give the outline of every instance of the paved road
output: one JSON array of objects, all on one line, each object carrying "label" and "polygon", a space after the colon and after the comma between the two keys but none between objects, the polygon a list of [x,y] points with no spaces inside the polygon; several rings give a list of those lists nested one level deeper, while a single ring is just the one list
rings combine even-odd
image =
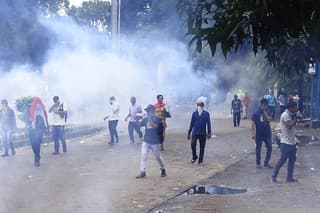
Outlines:
[{"label": "paved road", "polygon": [[[160,173],[157,163],[151,154],[147,166],[147,179],[135,179],[139,169],[140,151],[141,144],[128,144],[127,136],[123,134],[119,145],[111,146],[107,144],[107,133],[101,133],[97,135],[73,139],[68,142],[68,153],[57,156],[52,156],[53,145],[43,146],[42,151],[41,167],[35,168],[32,164],[33,155],[30,147],[17,148],[17,156],[0,159],[0,167],[1,171],[0,180],[0,212],[30,212],[34,213],[51,212],[67,213],[76,212],[145,212],[158,207],[167,207],[170,211],[184,212],[184,209],[175,209],[164,201],[174,197],[189,187],[208,180],[241,160],[250,158],[250,162],[254,162],[252,155],[255,146],[249,138],[249,121],[243,121],[241,128],[233,128],[230,120],[214,120],[214,133],[217,137],[207,143],[204,167],[190,163],[191,156],[190,143],[186,139],[187,123],[182,122],[178,125],[171,125],[168,129],[165,150],[162,154],[166,164],[168,176],[164,178],[160,177]],[[242,173],[232,175],[246,181],[246,176]],[[188,209],[186,204],[187,212],[198,212],[192,206]],[[209,207],[204,212],[212,212]],[[255,171],[251,166],[249,171]],[[250,175],[257,175],[249,172]]]}]

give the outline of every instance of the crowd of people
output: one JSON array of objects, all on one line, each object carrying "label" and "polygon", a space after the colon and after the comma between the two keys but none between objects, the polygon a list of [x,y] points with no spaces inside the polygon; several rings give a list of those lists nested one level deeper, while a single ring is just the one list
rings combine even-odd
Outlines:
[{"label": "crowd of people", "polygon": [[[286,100],[283,95],[276,98],[271,89],[268,94],[261,99],[257,108],[252,114],[251,119],[251,138],[255,141],[256,153],[256,169],[261,169],[261,150],[263,142],[267,148],[266,156],[263,163],[263,167],[272,169],[270,162],[272,151],[271,133],[270,122],[275,120],[276,102],[279,102],[280,106],[281,145],[280,146],[281,156],[275,167],[271,177],[272,182],[277,182],[277,176],[281,167],[289,159],[288,167],[287,182],[293,182],[297,180],[293,177],[294,163],[296,159],[296,143],[293,130],[298,118],[297,117],[298,106],[296,101],[292,98]],[[172,117],[167,107],[162,94],[156,96],[156,103],[150,104],[144,109],[138,104],[135,96],[130,98],[130,105],[125,120],[128,124],[128,132],[130,143],[135,144],[136,142],[134,133],[136,133],[141,144],[141,149],[140,172],[136,178],[142,178],[146,177],[146,163],[149,151],[152,151],[159,164],[161,177],[165,177],[167,172],[161,153],[164,149],[165,135],[167,124],[166,119]],[[206,140],[211,138],[212,132],[210,114],[205,108],[206,102],[204,98],[198,98],[196,105],[196,109],[192,114],[188,131],[187,137],[191,142],[191,163],[195,163],[198,159],[198,164],[202,167],[204,159]],[[28,113],[27,125],[28,129],[30,142],[34,155],[34,167],[40,167],[40,149],[44,134],[49,133],[48,115],[42,100],[38,97],[33,97]],[[67,120],[68,111],[65,103],[61,102],[59,96],[53,96],[53,103],[48,112],[52,114],[52,137],[54,144],[54,150],[52,155],[60,155],[60,142],[62,145],[62,152],[67,153],[67,146],[65,138],[65,127]],[[9,107],[6,99],[1,100],[2,108],[0,112],[1,136],[3,151],[2,157],[9,157],[9,147],[13,156],[16,153],[12,137],[13,132],[17,129],[14,110]],[[109,97],[109,108],[110,113],[105,116],[103,120],[108,120],[108,126],[110,139],[109,144],[113,145],[120,142],[117,127],[120,117],[120,106],[117,102],[115,96]],[[231,103],[231,113],[233,117],[233,127],[239,127],[241,118],[248,119],[250,112],[250,99],[247,92],[241,101],[236,93]],[[199,155],[197,152],[197,144],[199,140]],[[141,127],[144,127],[144,133],[142,132]]]}]

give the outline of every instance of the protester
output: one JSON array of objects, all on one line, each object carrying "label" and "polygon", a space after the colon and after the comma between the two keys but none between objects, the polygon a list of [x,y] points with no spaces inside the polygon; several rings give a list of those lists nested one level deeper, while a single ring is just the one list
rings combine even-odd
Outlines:
[{"label": "protester", "polygon": [[104,120],[108,119],[108,123],[110,138],[111,139],[109,143],[110,144],[118,143],[119,142],[119,138],[117,130],[118,121],[120,117],[119,118],[120,106],[115,100],[115,98],[113,95],[109,100],[109,113],[104,119]]},{"label": "protester", "polygon": [[268,112],[271,116],[273,120],[275,120],[276,106],[276,99],[274,95],[274,93],[272,89],[270,89],[269,92],[269,94],[264,96],[265,99],[267,99],[268,105]]},{"label": "protester", "polygon": [[2,107],[0,113],[1,130],[2,142],[3,152],[2,157],[7,157],[9,156],[8,151],[10,146],[12,155],[15,155],[15,149],[12,136],[17,127],[16,124],[16,120],[14,110],[12,109],[8,106],[8,102],[5,98],[1,100]]},{"label": "protester", "polygon": [[135,143],[134,134],[134,130],[136,131],[141,141],[142,141],[143,135],[143,134],[140,129],[139,123],[139,116],[137,116],[137,115],[142,113],[142,109],[141,106],[136,104],[136,97],[131,97],[130,102],[131,100],[131,105],[129,108],[129,113],[125,119],[125,121],[127,121],[129,117],[128,131],[130,140],[130,143]]},{"label": "protester", "polygon": [[297,102],[290,100],[287,105],[287,108],[285,112],[281,115],[280,119],[281,133],[280,150],[281,156],[274,169],[273,173],[271,177],[271,181],[275,183],[277,182],[277,178],[279,171],[286,161],[288,159],[289,159],[287,167],[287,174],[286,181],[290,183],[293,182],[298,182],[296,181],[298,180],[293,178],[294,166],[296,159],[296,152],[297,152],[295,135],[294,131],[297,120],[297,110],[298,112]]},{"label": "protester", "polygon": [[147,117],[142,120],[140,124],[140,126],[145,126],[145,131],[144,140],[142,144],[141,151],[140,174],[135,178],[142,178],[146,177],[146,163],[149,151],[151,150],[154,154],[160,166],[161,176],[161,177],[165,177],[167,175],[163,160],[161,156],[160,151],[161,138],[163,134],[163,124],[158,116],[155,115],[155,110],[156,110],[154,106],[150,104],[145,110],[147,114]]},{"label": "protester", "polygon": [[191,143],[192,157],[191,163],[194,163],[198,158],[198,157],[196,150],[197,142],[199,139],[200,148],[199,161],[199,165],[203,165],[203,160],[205,151],[206,139],[211,137],[211,125],[210,116],[209,112],[205,111],[204,108],[204,103],[202,102],[198,102],[197,105],[197,111],[193,112],[192,116],[188,133],[188,139],[192,138],[191,139]]},{"label": "protester", "polygon": [[29,110],[29,120],[28,124],[29,128],[29,137],[31,146],[34,153],[34,164],[35,168],[40,166],[40,151],[44,133],[49,131],[49,128],[47,114],[45,107],[39,97],[34,97],[32,101],[31,106]]},{"label": "protester", "polygon": [[163,102],[163,95],[159,94],[158,96],[157,94],[157,103],[154,104],[155,110],[155,114],[160,118],[163,125],[163,135],[161,139],[161,143],[160,148],[161,146],[161,151],[165,150],[164,149],[164,144],[166,128],[167,127],[166,118],[172,117],[171,116],[169,112],[166,107],[167,107],[166,103]]},{"label": "protester", "polygon": [[238,126],[239,128],[240,123],[242,107],[242,104],[240,99],[238,99],[238,95],[235,94],[234,96],[234,100],[232,100],[231,107],[231,113],[233,116],[233,121],[234,127]]},{"label": "protester", "polygon": [[248,93],[245,93],[245,95],[242,100],[243,106],[243,119],[247,119],[248,115],[250,102],[250,97],[249,99]]},{"label": "protester", "polygon": [[58,96],[54,96],[53,99],[53,105],[49,108],[49,113],[53,112],[52,127],[52,135],[54,142],[54,152],[51,154],[56,155],[60,154],[59,149],[59,141],[61,141],[64,154],[66,151],[67,153],[67,146],[65,140],[65,126],[67,119],[67,108],[66,104],[61,102]]},{"label": "protester", "polygon": [[280,107],[280,117],[281,115],[285,110],[286,108],[287,99],[286,95],[284,91],[281,91],[280,95],[278,96],[278,100]]},{"label": "protester", "polygon": [[272,168],[272,167],[269,163],[271,156],[272,151],[271,134],[270,121],[272,121],[272,117],[267,113],[268,104],[266,99],[261,99],[259,107],[257,111],[252,115],[251,130],[251,135],[253,140],[255,140],[256,148],[256,167],[257,169],[261,169],[261,152],[262,144],[264,141],[267,151],[264,163],[264,167],[268,168]]}]

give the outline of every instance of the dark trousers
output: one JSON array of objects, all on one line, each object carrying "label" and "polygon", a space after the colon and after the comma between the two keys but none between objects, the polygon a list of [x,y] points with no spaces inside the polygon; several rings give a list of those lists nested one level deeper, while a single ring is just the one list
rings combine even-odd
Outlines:
[{"label": "dark trousers", "polygon": [[285,110],[286,108],[286,106],[284,106],[280,105],[280,117],[281,115]]},{"label": "dark trousers", "polygon": [[242,112],[233,112],[233,121],[234,127],[239,126],[240,125],[241,113]]},{"label": "dark trousers", "polygon": [[30,131],[30,136],[29,134],[30,140],[30,144],[31,144],[34,155],[34,161],[35,163],[39,163],[40,161],[40,154],[41,144],[43,140],[43,132],[38,130],[32,129]]},{"label": "dark trousers", "polygon": [[143,137],[143,134],[138,123],[136,122],[129,122],[128,127],[128,131],[131,143],[132,142],[134,142],[134,130],[136,131],[140,139],[141,138]]},{"label": "dark trousers", "polygon": [[281,142],[280,147],[281,156],[274,169],[272,177],[275,178],[277,177],[280,169],[283,166],[287,159],[289,159],[287,167],[287,180],[289,180],[293,178],[294,165],[296,160],[296,154],[297,150],[296,145],[290,145],[282,143]]},{"label": "dark trousers", "polygon": [[58,126],[53,126],[52,135],[53,135],[54,145],[54,152],[59,152],[59,141],[60,139],[63,147],[63,152],[66,152],[67,150],[65,139],[65,129],[63,125],[56,125]]},{"label": "dark trousers", "polygon": [[276,108],[275,106],[268,106],[268,110],[267,110],[269,115],[271,116],[273,120],[275,120],[275,116]]},{"label": "dark trousers", "polygon": [[119,140],[118,131],[117,133],[117,128],[118,120],[110,120],[108,123],[109,131],[111,139],[111,143],[118,142]]},{"label": "dark trousers", "polygon": [[264,141],[267,151],[264,163],[264,165],[268,165],[271,158],[272,148],[272,146],[271,139],[268,137],[264,138],[260,138],[262,139],[257,138],[255,142],[256,142],[256,164],[259,165],[260,165],[261,159],[261,152],[262,144]]},{"label": "dark trousers", "polygon": [[191,141],[191,145],[192,153],[193,160],[196,160],[198,158],[196,150],[197,142],[198,138],[199,140],[200,146],[199,163],[202,163],[203,161],[204,154],[205,150],[206,139],[206,135],[192,135]]}]

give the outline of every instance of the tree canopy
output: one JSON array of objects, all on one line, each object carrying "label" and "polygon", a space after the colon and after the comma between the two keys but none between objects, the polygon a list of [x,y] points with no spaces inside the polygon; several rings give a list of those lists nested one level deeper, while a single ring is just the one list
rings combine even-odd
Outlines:
[{"label": "tree canopy", "polygon": [[316,60],[320,59],[320,18],[320,1],[306,0],[282,0],[280,1],[270,0],[179,0],[177,8],[182,17],[186,20],[187,28],[187,35],[191,35],[190,44],[195,44],[197,51],[201,52],[203,45],[209,45],[212,55],[214,55],[218,46],[220,46],[223,53],[226,57],[232,51],[236,52],[241,48],[249,46],[253,52],[264,51],[269,62],[280,71],[287,73],[294,71],[304,71],[306,68],[305,63],[312,58]]}]

